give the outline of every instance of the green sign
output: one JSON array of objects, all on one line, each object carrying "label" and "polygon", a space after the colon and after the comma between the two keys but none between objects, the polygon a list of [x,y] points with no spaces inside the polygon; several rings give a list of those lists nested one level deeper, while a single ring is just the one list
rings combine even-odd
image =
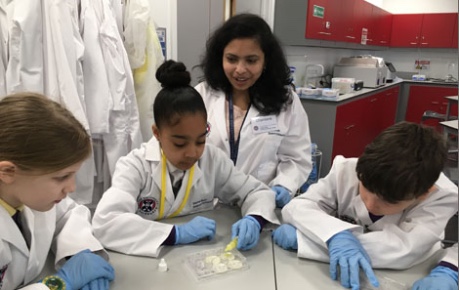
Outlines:
[{"label": "green sign", "polygon": [[324,7],[319,6],[315,5],[313,7],[313,15],[314,17],[323,18],[324,16],[324,9],[325,11]]}]

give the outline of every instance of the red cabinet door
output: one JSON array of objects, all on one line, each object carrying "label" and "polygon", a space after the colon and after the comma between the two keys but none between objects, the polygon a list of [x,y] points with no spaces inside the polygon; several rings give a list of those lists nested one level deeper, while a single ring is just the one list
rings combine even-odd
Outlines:
[{"label": "red cabinet door", "polygon": [[457,17],[457,13],[437,13],[435,14],[424,14],[423,18],[421,34],[420,43],[420,47],[439,48],[447,48],[451,46],[451,41],[453,37],[453,33],[454,27]]},{"label": "red cabinet door", "polygon": [[391,13],[386,11],[382,9],[380,9],[379,14],[379,19],[378,17],[376,28],[375,27],[376,32],[375,32],[377,37],[376,42],[374,45],[385,46],[389,46],[390,44],[391,37],[392,23],[392,19],[393,15]]},{"label": "red cabinet door", "polygon": [[346,157],[357,157],[361,155],[367,142],[361,138],[366,129],[365,128],[364,112],[368,102],[368,98],[364,98],[345,104],[338,106],[336,114],[335,129],[334,134],[332,156],[332,161],[336,155],[342,155]]},{"label": "red cabinet door", "polygon": [[[448,101],[444,97],[458,94],[457,88],[453,88],[433,86],[423,86],[411,85],[410,87],[409,96],[405,120],[417,123],[421,123],[422,117],[425,111],[430,110],[444,115],[446,112]],[[433,126],[438,125],[438,120],[431,119],[423,123]],[[457,115],[457,106],[452,106],[451,115]]]},{"label": "red cabinet door", "polygon": [[308,6],[307,11],[305,36],[306,38],[328,40],[334,40],[337,36],[337,32],[339,28],[338,22],[339,14],[339,6],[332,0],[312,0],[308,2]]},{"label": "red cabinet door", "polygon": [[453,33],[451,47],[454,48],[458,48],[458,17],[456,14],[454,28]]},{"label": "red cabinet door", "polygon": [[390,44],[394,47],[418,47],[420,42],[420,33],[421,33],[423,14],[398,14],[393,15],[392,22],[391,39]]},{"label": "red cabinet door", "polygon": [[337,37],[335,40],[339,41],[355,43],[360,43],[361,37],[360,22],[359,17],[361,17],[362,13],[361,9],[362,5],[360,4],[362,0],[341,0],[340,3],[341,6],[338,21],[338,26]]}]

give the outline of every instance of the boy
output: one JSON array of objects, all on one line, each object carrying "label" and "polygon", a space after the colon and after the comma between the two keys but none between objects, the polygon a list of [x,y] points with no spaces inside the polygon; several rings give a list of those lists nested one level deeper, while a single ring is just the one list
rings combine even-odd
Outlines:
[{"label": "boy", "polygon": [[360,158],[347,158],[337,156],[328,175],[310,188],[307,193],[295,199],[283,209],[282,214],[285,224],[274,231],[273,235],[275,243],[286,249],[298,250],[298,257],[330,262],[330,274],[333,280],[337,278],[337,266],[340,266],[341,284],[346,288],[359,289],[359,272],[361,267],[372,284],[377,288],[378,282],[371,267],[380,268],[405,269],[423,261],[439,248],[444,229],[449,219],[457,210],[457,187],[441,172],[447,155],[446,145],[441,135],[430,128],[407,122],[400,122],[385,130],[368,145]]}]

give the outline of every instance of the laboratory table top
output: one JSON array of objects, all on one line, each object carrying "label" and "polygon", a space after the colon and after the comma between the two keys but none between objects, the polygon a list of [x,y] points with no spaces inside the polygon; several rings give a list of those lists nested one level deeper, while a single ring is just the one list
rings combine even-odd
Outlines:
[{"label": "laboratory table top", "polygon": [[[217,204],[216,208],[212,211],[164,220],[164,222],[174,224],[188,221],[198,215],[214,219],[217,224],[216,237],[211,241],[200,241],[189,245],[167,246],[163,248],[158,258],[143,257],[126,255],[110,251],[110,261],[116,272],[116,278],[111,284],[110,290],[141,289],[158,289],[171,290],[175,289],[224,290],[244,289],[283,290],[345,289],[336,281],[330,280],[328,263],[324,263],[305,259],[299,259],[296,253],[284,250],[273,243],[271,237],[271,232],[275,225],[269,225],[262,231],[259,243],[253,250],[240,252],[247,258],[248,269],[241,270],[215,276],[210,278],[199,280],[186,268],[184,262],[187,255],[212,249],[225,247],[231,237],[231,225],[240,218],[240,208]],[[404,284],[408,287],[415,281],[427,274],[440,258],[439,253],[421,264],[404,271],[386,270],[375,270],[376,275],[380,278],[389,278]],[[54,273],[52,256],[51,254],[41,277]],[[158,264],[161,258],[164,258],[168,266],[168,271],[164,272],[158,271]],[[279,215],[281,211],[275,211]]]}]

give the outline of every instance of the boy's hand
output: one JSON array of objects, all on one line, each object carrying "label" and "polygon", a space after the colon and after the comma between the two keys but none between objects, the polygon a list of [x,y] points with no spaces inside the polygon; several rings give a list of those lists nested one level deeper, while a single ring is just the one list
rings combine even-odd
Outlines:
[{"label": "boy's hand", "polygon": [[330,262],[330,275],[333,280],[337,280],[337,266],[340,265],[340,275],[341,285],[347,288],[352,288],[352,290],[356,290],[360,289],[359,284],[359,276],[360,268],[362,268],[371,283],[374,287],[379,287],[379,283],[372,269],[370,258],[358,240],[351,232],[346,230],[336,234],[331,238],[327,242],[329,250]]},{"label": "boy's hand", "polygon": [[298,248],[297,236],[296,232],[296,228],[289,224],[282,224],[282,225],[277,228],[277,229],[273,231],[272,236],[275,243],[281,247],[286,250],[297,250]]}]

